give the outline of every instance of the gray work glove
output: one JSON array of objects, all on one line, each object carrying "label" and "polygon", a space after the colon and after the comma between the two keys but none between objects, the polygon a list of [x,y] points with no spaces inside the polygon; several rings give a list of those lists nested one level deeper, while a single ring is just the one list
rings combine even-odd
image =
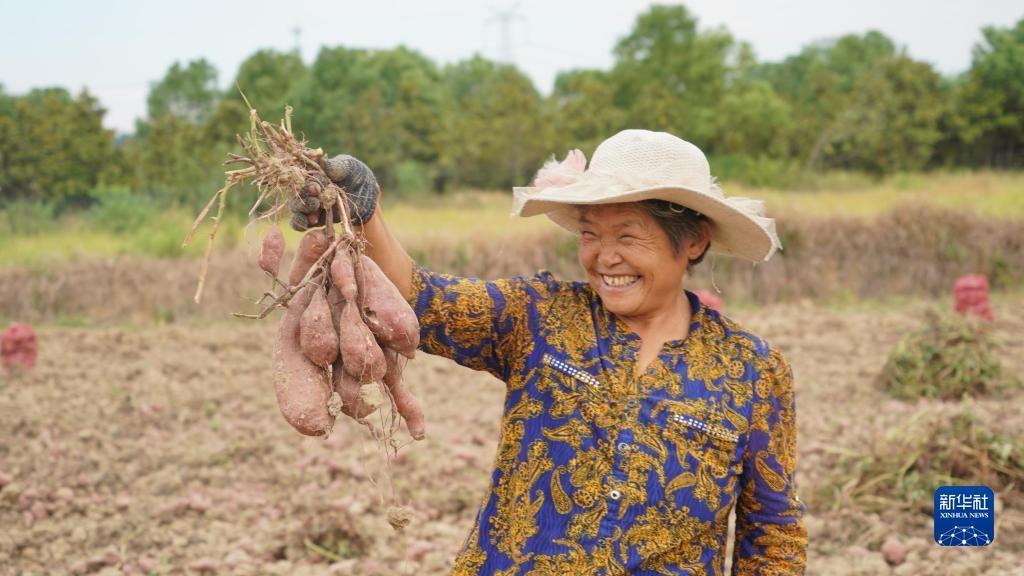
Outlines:
[{"label": "gray work glove", "polygon": [[[328,177],[347,193],[346,209],[351,225],[362,225],[370,220],[375,211],[378,197],[378,187],[376,179],[369,167],[355,157],[345,154],[322,160],[322,165]],[[312,227],[322,226],[326,220],[326,212],[321,206],[319,196],[321,189],[320,183],[308,181],[306,187],[297,198],[293,197],[288,206],[293,213],[290,224],[292,228],[298,231],[304,231]],[[340,210],[334,206],[333,222],[340,222]]]}]

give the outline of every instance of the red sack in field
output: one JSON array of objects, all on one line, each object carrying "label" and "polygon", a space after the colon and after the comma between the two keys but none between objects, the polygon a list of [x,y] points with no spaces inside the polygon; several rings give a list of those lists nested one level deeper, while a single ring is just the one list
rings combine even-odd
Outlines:
[{"label": "red sack in field", "polygon": [[38,346],[36,333],[28,324],[20,323],[12,323],[7,329],[0,334],[0,356],[4,368],[9,369],[13,366],[18,366],[22,368],[35,368]]},{"label": "red sack in field", "polygon": [[703,289],[699,289],[694,291],[702,303],[715,310],[721,312],[724,304],[721,298]]},{"label": "red sack in field", "polygon": [[990,321],[993,319],[989,298],[989,285],[986,275],[963,275],[955,281],[954,290],[955,309],[957,313],[964,315],[974,315]]}]

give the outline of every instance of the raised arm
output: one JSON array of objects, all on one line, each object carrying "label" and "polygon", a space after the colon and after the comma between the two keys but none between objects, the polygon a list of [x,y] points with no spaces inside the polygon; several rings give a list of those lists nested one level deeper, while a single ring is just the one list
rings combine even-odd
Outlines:
[{"label": "raised arm", "polygon": [[[485,370],[505,381],[509,376],[515,359],[520,358],[531,339],[529,329],[538,325],[537,301],[544,299],[554,281],[549,274],[531,279],[519,278],[491,281],[440,274],[416,265],[387,225],[380,204],[382,193],[371,170],[358,159],[343,155],[324,160],[324,166],[328,176],[345,189],[351,202],[347,211],[356,234],[365,240],[364,253],[376,263],[414,309],[420,324],[420,350],[447,357],[476,370]],[[327,215],[317,201],[296,203],[292,227],[300,230],[321,224]]]},{"label": "raised arm", "polygon": [[[359,232],[367,241],[364,250],[369,257],[374,260],[407,300],[412,297],[412,283],[413,261],[386,224],[378,202],[372,217],[359,228]],[[378,198],[381,191],[378,186]]]}]

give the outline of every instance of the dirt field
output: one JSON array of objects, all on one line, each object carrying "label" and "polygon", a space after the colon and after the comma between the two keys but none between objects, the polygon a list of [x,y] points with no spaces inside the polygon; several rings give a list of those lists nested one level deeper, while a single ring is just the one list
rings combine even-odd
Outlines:
[{"label": "dirt field", "polygon": [[[301,438],[287,426],[276,407],[268,374],[273,322],[87,329],[42,328],[39,368],[0,380],[0,489],[0,574],[98,573],[103,574],[445,574],[471,524],[489,477],[496,444],[503,390],[498,380],[422,354],[410,366],[405,380],[428,408],[428,440],[404,448],[395,466],[394,494],[416,513],[405,533],[395,533],[384,519],[391,495],[375,446],[362,429],[345,420],[327,442]],[[889,350],[902,333],[916,326],[925,304],[838,310],[796,305],[741,310],[732,316],[779,347],[792,363],[796,377],[800,451],[798,485],[809,506],[809,574],[849,575],[856,574],[1024,574],[1024,519],[1019,492],[1001,497],[994,545],[986,549],[942,549],[932,542],[930,516],[896,511],[878,516],[845,509],[830,510],[822,495],[839,453],[858,449],[900,423],[921,406],[889,399],[872,384]],[[1006,342],[1001,354],[1007,368],[1024,369],[1024,296],[996,301],[997,336]],[[998,429],[1023,437],[1019,411],[1024,391],[977,402],[974,408]],[[886,565],[878,546],[893,537],[908,549],[907,560],[893,569]]]}]

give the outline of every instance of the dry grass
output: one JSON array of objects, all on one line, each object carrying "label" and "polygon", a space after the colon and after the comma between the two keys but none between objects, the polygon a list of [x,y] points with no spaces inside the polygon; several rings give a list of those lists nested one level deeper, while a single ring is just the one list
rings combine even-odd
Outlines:
[{"label": "dry grass", "polygon": [[856,178],[850,182],[824,176],[818,185],[801,191],[789,191],[725,185],[727,194],[765,199],[770,212],[791,213],[807,216],[878,216],[910,204],[931,206],[995,217],[1024,217],[1024,174],[1012,172],[982,172],[973,172],[925,174],[902,174],[889,177],[879,182]]},{"label": "dry grass", "polygon": [[[832,177],[820,177],[821,184],[816,189],[796,191],[750,188],[725,182],[726,194],[761,198],[767,201],[769,215],[786,217],[791,221],[812,217],[844,218],[884,216],[909,204],[945,208],[959,214],[1004,218],[1024,218],[1024,173],[976,172],[897,175],[875,183],[860,177],[850,182]],[[193,214],[182,210],[164,210],[138,230],[118,234],[105,227],[69,219],[45,233],[5,236],[0,225],[0,269],[13,266],[38,268],[96,257],[131,255],[170,257],[201,254],[201,245],[183,252],[179,245]],[[494,240],[507,237],[526,237],[549,232],[553,226],[543,217],[520,219],[510,217],[511,195],[506,192],[468,191],[440,196],[429,196],[413,201],[392,201],[385,190],[383,201],[388,223],[403,240],[413,241],[434,235],[443,236],[454,243],[471,243],[483,238]],[[217,244],[228,247],[239,244],[245,222],[236,214],[225,219]],[[288,238],[294,246],[297,236]]]},{"label": "dry grass", "polygon": [[819,488],[824,502],[836,511],[857,508],[874,512],[898,510],[931,514],[935,489],[944,485],[985,485],[997,492],[1003,501],[1015,505],[1021,503],[1021,486],[1024,481],[1024,443],[1016,436],[1002,430],[989,414],[979,415],[970,404],[924,406],[898,426],[887,430],[878,430],[866,446],[856,450],[842,450],[831,479]]},{"label": "dry grass", "polygon": [[[834,302],[947,295],[956,277],[968,273],[987,273],[995,291],[1018,291],[1024,284],[1024,221],[987,218],[915,206],[877,219],[842,218],[812,219],[779,218],[785,251],[760,266],[712,256],[697,268],[687,286],[711,289],[714,283],[730,304],[782,302],[806,299]],[[62,266],[0,268],[0,318],[39,322],[81,318],[101,323],[163,321],[192,317],[224,317],[230,312],[254,312],[250,301],[267,288],[266,279],[256,266],[257,246],[254,242],[215,253],[203,303],[197,306],[188,301],[199,266],[195,258],[151,258],[132,256],[87,259]],[[445,272],[489,278],[529,275],[544,267],[567,279],[579,276],[575,238],[551,225],[539,231],[509,235],[482,235],[468,243],[439,229],[419,236],[403,235],[402,241],[416,261]]]},{"label": "dry grass", "polygon": [[948,294],[956,277],[969,273],[987,274],[995,290],[1015,289],[1024,283],[1024,219],[985,218],[974,214],[919,206],[908,207],[871,219],[839,217],[805,218],[789,215],[780,217],[777,223],[784,250],[770,261],[756,266],[730,259],[709,259],[698,268],[695,279],[699,285],[711,286],[711,272],[727,298],[749,299],[760,303],[808,298],[818,300],[849,299],[887,299],[896,296],[936,296]]}]

